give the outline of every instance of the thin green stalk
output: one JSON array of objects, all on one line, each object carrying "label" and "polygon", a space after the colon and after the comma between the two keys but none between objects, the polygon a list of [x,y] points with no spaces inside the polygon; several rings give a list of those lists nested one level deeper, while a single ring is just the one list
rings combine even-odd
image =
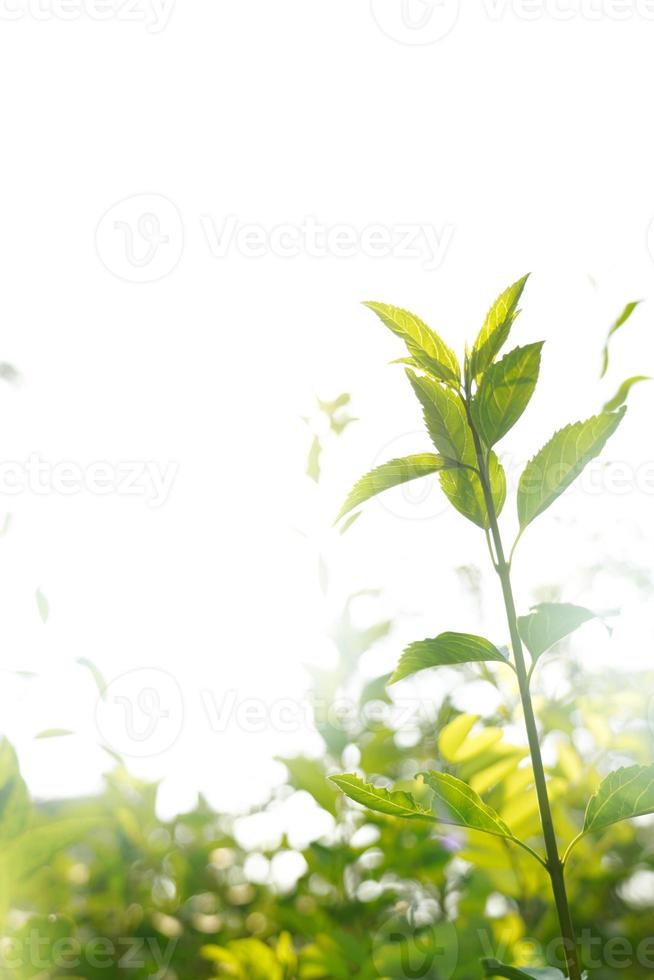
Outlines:
[{"label": "thin green stalk", "polygon": [[488,465],[470,414],[468,399],[464,399],[469,422],[473,435],[483,493],[489,517],[490,531],[497,559],[496,570],[500,579],[518,679],[521,699],[527,732],[547,859],[546,866],[551,882],[564,948],[568,975],[571,980],[582,980],[574,931],[564,878],[564,866],[560,856],[553,821],[541,751],[538,730],[530,692],[529,679],[518,624],[510,573],[510,565],[506,560],[490,485]]}]

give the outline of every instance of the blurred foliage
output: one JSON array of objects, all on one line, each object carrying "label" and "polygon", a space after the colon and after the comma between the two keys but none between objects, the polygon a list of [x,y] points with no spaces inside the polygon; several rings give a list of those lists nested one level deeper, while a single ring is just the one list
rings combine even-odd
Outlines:
[{"label": "blurred foliage", "polygon": [[[463,777],[501,815],[510,807],[512,827],[525,839],[538,838],[538,813],[525,746],[511,735],[521,731],[519,699],[512,679],[488,669],[484,675],[490,703],[497,703],[493,688],[501,682],[506,708],[479,716],[461,711],[446,692],[430,717],[413,687],[387,690],[388,675],[368,677],[361,659],[392,633],[392,621],[361,618],[376,593],[368,591],[347,598],[330,631],[337,657],[333,670],[312,670],[314,724],[324,746],[321,754],[284,759],[288,779],[255,814],[272,815],[296,793],[311,801],[315,812],[327,815],[329,829],[300,849],[284,836],[248,852],[240,842],[238,815],[218,813],[200,796],[192,810],[164,820],[157,815],[157,785],[135,778],[118,758],[99,795],[65,802],[30,800],[13,748],[4,740],[0,746],[0,979],[152,977],[185,980],[225,977],[241,980],[339,980],[343,978],[477,980],[482,956],[540,967],[557,960],[549,944],[559,931],[550,906],[545,872],[527,855],[496,838],[368,813],[339,795],[326,777],[345,768],[360,768],[380,785],[400,784],[421,796],[412,774],[428,767]],[[557,661],[556,698],[539,697],[536,710],[546,732],[545,753],[558,833],[566,843],[579,832],[586,802],[605,772],[616,765],[652,759],[652,731],[646,720],[654,674],[606,673],[581,679],[571,658]],[[644,980],[654,974],[654,836],[650,817],[614,827],[599,839],[585,838],[574,853],[570,893],[592,980]],[[319,407],[341,432],[352,419],[342,415],[348,395]],[[460,582],[478,601],[479,581],[475,568],[458,569]],[[293,855],[299,870],[291,882],[275,873],[276,863]],[[104,681],[91,663],[85,662],[102,692]],[[320,479],[320,467],[309,465],[311,478]],[[652,593],[648,576],[636,585]],[[322,570],[322,588],[329,589],[329,576]]]}]

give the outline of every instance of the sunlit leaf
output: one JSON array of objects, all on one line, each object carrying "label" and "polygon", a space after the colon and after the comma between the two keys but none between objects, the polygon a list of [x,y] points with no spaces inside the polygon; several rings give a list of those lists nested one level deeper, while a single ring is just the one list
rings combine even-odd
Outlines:
[{"label": "sunlit leaf", "polygon": [[470,634],[446,632],[432,639],[427,639],[410,644],[404,652],[395,671],[390,680],[391,684],[410,676],[417,672],[430,667],[456,665],[475,662],[492,661],[507,663],[506,659],[494,645],[484,638]]},{"label": "sunlit leaf", "polygon": [[537,659],[546,651],[587,622],[596,618],[596,614],[586,608],[566,603],[542,603],[533,607],[529,614],[518,618],[519,631],[522,639],[533,658]]},{"label": "sunlit leaf", "polygon": [[[464,516],[481,528],[488,528],[490,523],[483,490],[479,474],[470,469],[457,468],[444,471],[440,474],[441,487],[453,506]],[[489,462],[491,492],[496,515],[501,514],[506,498],[506,476],[503,468],[494,452],[491,452]]]},{"label": "sunlit leaf", "polygon": [[485,444],[490,447],[496,444],[512,427],[518,420],[526,408],[533,394],[538,380],[543,343],[539,342],[515,349],[485,371],[478,391],[472,402],[471,410],[474,424]]},{"label": "sunlit leaf", "polygon": [[635,765],[614,771],[605,778],[589,802],[584,821],[584,833],[602,830],[618,822],[654,812],[654,765]]},{"label": "sunlit leaf", "polygon": [[642,300],[627,303],[624,309],[620,315],[610,328],[607,337],[602,353],[602,365],[600,377],[604,377],[607,371],[609,363],[609,351],[610,341],[612,337],[629,319]]},{"label": "sunlit leaf", "polygon": [[518,313],[517,307],[528,279],[528,275],[523,277],[509,287],[498,297],[489,310],[484,323],[476,339],[470,356],[469,369],[471,378],[476,378],[493,362],[499,351],[508,338],[512,325]]},{"label": "sunlit leaf", "polygon": [[344,774],[329,777],[333,782],[352,800],[374,811],[403,818],[421,818],[433,819],[431,812],[418,804],[411,794],[404,791],[393,791],[383,788],[376,787],[366,782],[355,774]]},{"label": "sunlit leaf", "polygon": [[510,829],[494,810],[490,807],[463,781],[449,774],[432,771],[419,773],[434,792],[433,810],[441,819],[454,825],[480,831],[499,837],[513,839]]},{"label": "sunlit leaf", "polygon": [[306,470],[307,475],[317,483],[320,478],[320,460],[322,449],[318,436],[314,436],[307,459]]},{"label": "sunlit leaf", "polygon": [[479,715],[467,714],[464,713],[459,715],[445,726],[439,734],[439,747],[442,754],[447,761],[454,761],[456,757],[457,752],[475,725],[479,720]]},{"label": "sunlit leaf", "polygon": [[377,314],[385,325],[405,342],[411,356],[422,368],[437,378],[449,384],[458,385],[460,380],[460,369],[456,355],[438,335],[419,318],[410,312],[390,305],[366,301],[365,305]]},{"label": "sunlit leaf", "polygon": [[367,474],[358,481],[350,492],[337,518],[337,522],[343,517],[369,499],[386,490],[416,479],[442,470],[454,464],[437,455],[425,453],[392,460],[381,465]]},{"label": "sunlit leaf", "polygon": [[33,737],[38,740],[41,740],[69,736],[74,734],[73,730],[61,728],[51,728],[43,730]]},{"label": "sunlit leaf", "polygon": [[344,535],[361,516],[362,512],[358,511],[349,516],[342,524],[339,530],[340,536]]},{"label": "sunlit leaf", "polygon": [[27,788],[21,776],[15,751],[12,746],[6,738],[1,738],[0,743],[0,848],[7,842],[25,829],[28,821],[30,808]]},{"label": "sunlit leaf", "polygon": [[651,380],[650,376],[636,375],[625,380],[620,386],[616,393],[603,407],[604,412],[614,411],[625,403],[633,386],[641,382]]},{"label": "sunlit leaf", "polygon": [[93,661],[86,657],[82,657],[77,660],[78,665],[85,667],[90,673],[100,694],[104,699],[107,686],[105,678]]},{"label": "sunlit leaf", "polygon": [[574,481],[588,463],[598,455],[623,418],[626,409],[624,407],[615,413],[602,413],[585,421],[572,424],[558,431],[546,445],[527,465],[520,479],[517,498],[520,526],[523,530],[533,519],[549,507]]},{"label": "sunlit leaf", "polygon": [[408,369],[406,374],[423,408],[424,421],[431,439],[438,451],[443,457],[473,466],[477,464],[472,431],[469,425],[464,405],[456,393],[428,377],[417,375]]}]

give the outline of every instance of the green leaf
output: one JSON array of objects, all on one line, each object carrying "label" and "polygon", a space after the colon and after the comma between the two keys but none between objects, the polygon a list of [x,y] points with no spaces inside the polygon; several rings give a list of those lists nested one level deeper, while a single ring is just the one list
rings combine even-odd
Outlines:
[{"label": "green leaf", "polygon": [[586,608],[566,603],[542,603],[532,607],[530,614],[518,618],[519,631],[522,639],[533,658],[536,659],[561,640],[592,619],[596,618],[596,614]]},{"label": "green leaf", "polygon": [[637,375],[625,380],[620,386],[614,397],[607,401],[603,407],[603,412],[613,411],[623,405],[626,401],[631,389],[635,384],[645,381],[652,380],[649,376]]},{"label": "green leaf", "polygon": [[[464,516],[483,529],[488,529],[490,524],[481,481],[478,473],[470,469],[459,468],[443,471],[440,475],[441,487],[453,506]],[[498,517],[503,508],[506,497],[506,478],[504,470],[494,452],[491,452],[489,462],[491,492],[496,513]]]},{"label": "green leaf", "polygon": [[439,471],[456,464],[449,461],[440,456],[425,453],[392,460],[379,466],[363,477],[356,483],[347,498],[337,517],[336,522],[366,501],[380,493],[393,487]]},{"label": "green leaf", "polygon": [[477,793],[461,780],[449,774],[432,771],[419,773],[434,792],[435,796],[432,809],[439,803],[439,815],[442,808],[447,814],[444,822],[493,835],[502,838],[515,839],[507,825],[493,809],[484,803]]},{"label": "green leaf", "polygon": [[460,369],[456,355],[433,330],[428,327],[421,319],[408,311],[386,304],[366,301],[365,305],[378,315],[384,325],[404,341],[412,358],[425,370],[440,380],[457,387],[460,382]]},{"label": "green leaf", "polygon": [[607,371],[609,363],[609,347],[611,338],[627,321],[631,316],[636,308],[643,301],[639,301],[628,302],[624,309],[618,318],[611,327],[608,333],[602,353],[602,367],[600,377],[604,377]]},{"label": "green leaf", "polygon": [[517,307],[528,279],[530,275],[526,275],[510,286],[497,298],[488,313],[475,342],[470,356],[469,369],[469,378],[475,379],[493,362],[497,354],[507,339],[512,325],[518,313]]},{"label": "green leaf", "polygon": [[320,440],[318,436],[314,436],[307,458],[306,473],[314,482],[319,482],[321,473],[320,464],[320,460],[322,452],[322,448]]},{"label": "green leaf", "polygon": [[590,461],[598,455],[623,418],[626,409],[624,407],[615,413],[602,413],[587,420],[569,425],[557,432],[547,444],[527,465],[520,479],[517,499],[519,520],[521,530],[546,509],[570,486]]},{"label": "green leaf", "polygon": [[371,810],[385,814],[405,818],[435,819],[430,811],[418,804],[411,794],[404,791],[391,791],[387,789],[375,787],[354,774],[343,774],[329,777],[349,798]]},{"label": "green leaf", "polygon": [[24,830],[28,822],[30,809],[28,791],[20,773],[17,759],[14,749],[6,738],[1,738],[0,743],[0,848],[8,841]]},{"label": "green leaf", "polygon": [[88,658],[82,657],[77,659],[77,663],[81,666],[85,667],[91,674],[101,697],[104,699],[105,697],[107,685],[106,681],[102,673],[94,662]]},{"label": "green leaf", "polygon": [[534,392],[539,374],[542,347],[544,343],[540,342],[514,349],[500,361],[492,365],[485,371],[478,391],[472,402],[471,409],[474,424],[485,444],[490,447],[496,444],[516,423],[526,408]]},{"label": "green leaf", "polygon": [[605,829],[615,823],[654,812],[654,766],[636,765],[616,770],[604,779],[589,802],[585,817],[583,832],[588,833]]},{"label": "green leaf", "polygon": [[482,959],[482,965],[484,969],[486,977],[501,977],[507,980],[566,980],[565,976],[558,968],[535,968],[531,967],[523,968],[518,968],[505,965],[494,959]]},{"label": "green leaf", "polygon": [[476,466],[476,456],[472,431],[469,425],[465,408],[460,398],[452,391],[428,377],[415,375],[411,370],[407,370],[407,375],[415,393],[423,408],[424,419],[426,427],[434,445],[445,458],[458,461],[470,466]]},{"label": "green leaf", "polygon": [[506,664],[507,660],[493,644],[480,636],[454,632],[445,632],[434,638],[412,643],[405,650],[396,669],[389,682],[393,684],[421,670],[438,666],[456,665],[465,663],[495,661]]},{"label": "green leaf", "polygon": [[41,740],[60,737],[66,737],[75,734],[72,730],[60,728],[49,728],[41,731],[33,737],[37,740]]}]

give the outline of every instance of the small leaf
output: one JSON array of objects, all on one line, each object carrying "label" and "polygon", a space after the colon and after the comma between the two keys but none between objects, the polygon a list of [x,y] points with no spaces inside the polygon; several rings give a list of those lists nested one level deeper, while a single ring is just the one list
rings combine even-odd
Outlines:
[{"label": "small leaf", "polygon": [[352,526],[361,516],[362,512],[358,511],[349,516],[343,523],[340,528],[339,533],[342,537]]},{"label": "small leaf", "polygon": [[529,614],[518,618],[519,631],[522,639],[533,658],[536,659],[561,640],[592,619],[596,618],[596,614],[586,608],[566,603],[543,603],[534,606]]},{"label": "small leaf", "polygon": [[478,391],[472,403],[471,410],[474,424],[485,444],[490,447],[496,444],[516,423],[526,408],[534,392],[539,374],[541,354],[543,344],[540,342],[514,349],[500,361],[490,366],[484,374]]},{"label": "small leaf", "polygon": [[75,734],[72,730],[60,728],[52,728],[41,731],[33,737],[38,740],[69,736]]},{"label": "small leaf", "polygon": [[405,310],[386,304],[366,301],[365,305],[378,315],[383,323],[406,343],[410,355],[424,370],[448,384],[458,386],[460,382],[460,369],[456,355],[433,330],[428,327],[420,318]]},{"label": "small leaf", "polygon": [[389,461],[373,470],[358,481],[348,496],[337,518],[336,522],[366,501],[380,493],[395,486],[403,484],[412,480],[432,474],[455,464],[439,456],[432,454],[419,454]]},{"label": "small leaf", "polygon": [[602,413],[585,421],[572,424],[558,431],[546,445],[527,465],[519,481],[517,502],[520,526],[523,530],[533,519],[549,507],[574,481],[590,461],[598,455],[623,418],[626,409],[624,407],[615,413]]},{"label": "small leaf", "polygon": [[49,603],[45,596],[40,589],[37,589],[35,596],[38,612],[43,624],[47,622],[49,615]]},{"label": "small leaf", "polygon": [[[442,472],[440,476],[441,487],[453,506],[464,516],[483,529],[489,529],[490,523],[481,481],[477,472],[466,468],[458,468]],[[506,499],[506,475],[495,453],[491,452],[489,462],[491,493],[497,517],[501,513]]]},{"label": "small leaf", "polygon": [[616,770],[604,779],[589,802],[585,817],[583,832],[587,833],[605,829],[615,823],[654,812],[654,766],[636,765]]},{"label": "small leaf", "polygon": [[503,838],[514,839],[510,829],[494,810],[485,804],[481,798],[465,782],[449,774],[429,771],[420,774],[435,794],[433,809],[436,803],[440,804],[447,814],[445,821],[457,826],[479,831]]},{"label": "small leaf", "polygon": [[493,661],[507,663],[506,659],[494,645],[482,637],[463,633],[445,632],[433,639],[428,639],[410,644],[404,652],[396,669],[389,683],[392,684],[426,668],[476,662]]},{"label": "small leaf", "polygon": [[493,304],[479,333],[475,342],[470,356],[469,377],[474,380],[493,362],[497,354],[507,339],[512,325],[518,313],[517,306],[529,277],[529,275],[523,277],[504,291]]},{"label": "small leaf", "polygon": [[637,375],[625,380],[620,386],[615,396],[605,403],[603,407],[604,412],[614,411],[625,403],[632,387],[638,383],[645,381],[652,380],[649,376]]},{"label": "small leaf", "polygon": [[428,377],[418,376],[408,369],[406,374],[423,409],[424,421],[431,439],[438,451],[446,458],[461,462],[471,466],[476,465],[476,456],[472,431],[469,425],[465,408],[460,398],[452,391]]},{"label": "small leaf", "polygon": [[602,353],[602,365],[600,377],[604,377],[607,371],[609,363],[609,350],[610,340],[614,333],[622,327],[631,316],[636,308],[642,301],[640,300],[627,303],[624,309],[618,318],[611,327],[608,333]]},{"label": "small leaf", "polygon": [[403,791],[391,791],[373,786],[354,774],[343,774],[330,777],[331,781],[335,783],[349,798],[371,810],[389,815],[406,818],[434,819],[430,811],[418,804],[411,794]]},{"label": "small leaf", "polygon": [[484,969],[486,977],[497,977],[506,978],[506,980],[566,980],[565,976],[558,968],[535,968],[531,967],[523,968],[518,968],[505,965],[494,959],[482,959],[482,965]]},{"label": "small leaf", "polygon": [[89,658],[84,657],[78,658],[77,663],[89,670],[94,680],[101,697],[104,698],[106,692],[107,684],[105,679],[98,667]]},{"label": "small leaf", "polygon": [[322,449],[318,436],[314,436],[307,459],[306,470],[307,475],[316,482],[319,482],[321,470],[320,467],[320,460]]}]

